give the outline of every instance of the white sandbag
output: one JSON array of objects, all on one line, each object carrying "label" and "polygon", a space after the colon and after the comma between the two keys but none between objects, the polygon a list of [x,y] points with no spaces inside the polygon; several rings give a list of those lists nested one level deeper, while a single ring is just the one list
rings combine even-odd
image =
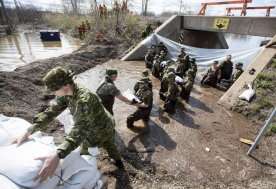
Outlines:
[{"label": "white sandbag", "polygon": [[180,76],[176,76],[175,79],[176,83],[180,84],[184,83],[184,78],[183,80]]},{"label": "white sandbag", "polygon": [[248,85],[248,89],[247,89],[243,92],[242,93],[239,97],[240,99],[245,100],[249,102],[250,102],[250,101],[255,94],[255,91],[249,83]]},{"label": "white sandbag", "polygon": [[69,134],[71,130],[74,126],[73,116],[71,114],[68,108],[60,114],[57,118],[63,125],[64,126],[64,130],[66,134]]},{"label": "white sandbag", "polygon": [[15,183],[19,186],[32,188],[39,185],[39,181],[34,181],[43,164],[43,160],[35,160],[35,158],[41,157],[48,156],[55,152],[55,150],[52,146],[34,140],[24,143],[19,146],[15,145],[5,146],[0,147],[1,160],[0,163],[0,173],[6,176]]},{"label": "white sandbag", "polygon": [[123,96],[127,98],[128,100],[132,101],[134,98],[139,104],[141,102],[138,97],[133,94],[132,93],[130,89],[129,89],[123,93]]},{"label": "white sandbag", "polygon": [[169,61],[162,61],[160,64],[161,67],[163,68],[167,65]]},{"label": "white sandbag", "polygon": [[31,124],[23,119],[14,117],[9,117],[5,116],[2,114],[0,114],[0,146],[9,145],[10,145],[11,142],[19,136],[23,135],[31,125]]}]

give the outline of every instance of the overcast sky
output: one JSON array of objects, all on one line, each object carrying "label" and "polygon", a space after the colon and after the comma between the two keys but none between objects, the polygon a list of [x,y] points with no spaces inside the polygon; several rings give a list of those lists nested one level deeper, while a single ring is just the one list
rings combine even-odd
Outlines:
[{"label": "overcast sky", "polygon": [[[149,5],[148,7],[149,11],[158,14],[165,11],[176,11],[178,12],[180,8],[180,0],[149,0]],[[57,5],[57,7],[61,7],[61,0],[16,0],[24,4],[32,4],[39,7],[48,8],[50,4],[51,5]],[[202,2],[215,1],[222,1],[220,0],[182,0],[182,5],[183,3],[186,8],[195,12],[198,12],[200,8],[200,3]],[[234,5],[210,6],[207,10],[207,15],[224,15],[225,13],[225,9],[226,7],[235,6],[242,6],[239,4]],[[253,0],[253,3],[249,4],[249,6],[257,6],[276,5],[276,0]],[[130,3],[130,8],[132,11],[139,12],[141,11],[141,1],[143,0],[128,0],[132,3]],[[265,15],[266,10],[248,10],[248,12],[247,12],[249,16],[261,16]],[[101,2],[106,2],[104,3],[110,4],[111,0],[98,0],[99,4]],[[276,9],[272,9],[271,15],[276,16]],[[240,11],[234,11],[235,15],[239,15]],[[82,0],[87,2],[86,6],[88,6],[88,2],[93,0]],[[4,0],[7,2],[13,2],[13,0]]]}]

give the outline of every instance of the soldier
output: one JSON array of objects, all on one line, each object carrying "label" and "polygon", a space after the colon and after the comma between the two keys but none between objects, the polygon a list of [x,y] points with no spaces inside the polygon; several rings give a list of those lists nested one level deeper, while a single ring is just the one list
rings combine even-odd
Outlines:
[{"label": "soldier", "polygon": [[165,94],[166,99],[165,100],[164,109],[167,113],[172,114],[176,113],[175,112],[176,105],[178,94],[179,96],[179,90],[177,84],[175,82],[175,74],[173,73],[169,73],[168,76],[168,89],[166,93]]},{"label": "soldier", "polygon": [[148,70],[144,70],[142,73],[142,78],[137,82],[136,83],[134,86],[134,91],[135,93],[139,90],[139,86],[141,82],[142,83],[146,82],[151,90],[152,88],[152,83],[149,77],[149,73]]},{"label": "soldier", "polygon": [[156,47],[152,47],[148,49],[148,51],[145,56],[145,62],[146,68],[147,68],[151,69],[152,67],[155,55],[155,50],[154,48]]},{"label": "soldier", "polygon": [[219,66],[219,68],[221,72],[220,79],[219,77],[219,82],[223,79],[229,80],[229,78],[230,80],[232,75],[233,69],[233,62],[231,60],[232,56],[231,55],[227,55],[226,60],[222,62]]},{"label": "soldier", "polygon": [[111,69],[107,69],[106,72],[106,76],[104,82],[101,84],[100,85],[96,91],[97,95],[99,96],[105,108],[113,115],[113,106],[115,101],[115,97],[124,102],[128,104],[134,105],[137,106],[141,106],[143,105],[136,104],[136,102],[128,100],[127,98],[122,95],[119,89],[115,86],[114,81],[116,81],[118,73],[117,70]]},{"label": "soldier", "polygon": [[244,71],[243,68],[243,63],[240,62],[235,65],[235,69],[232,75],[232,79],[233,83],[239,78]]},{"label": "soldier", "polygon": [[182,46],[181,51],[178,57],[181,58],[185,58],[186,54],[187,55],[185,51],[185,48],[183,47]]},{"label": "soldier", "polygon": [[230,80],[228,80],[222,79],[219,85],[219,89],[226,91],[227,89],[231,87],[231,86],[240,76],[243,72],[243,63],[238,63],[235,65],[235,69],[232,75]]},{"label": "soldier", "polygon": [[151,82],[148,81],[150,80],[143,78],[145,79],[140,80],[140,81],[138,84],[138,91],[137,88],[133,90],[137,91],[135,93],[135,94],[144,104],[145,105],[144,107],[140,107],[132,114],[127,117],[127,126],[128,128],[132,128],[134,127],[133,123],[141,119],[146,123],[150,120],[149,119],[153,103],[153,96]]},{"label": "soldier", "polygon": [[86,20],[86,26],[88,32],[89,30],[90,32],[91,28],[90,24],[88,20]]},{"label": "soldier", "polygon": [[115,145],[114,136],[115,138],[115,122],[111,115],[106,111],[97,95],[84,88],[79,87],[73,80],[73,73],[60,67],[56,67],[47,73],[43,80],[48,90],[56,95],[56,103],[53,104],[43,112],[36,115],[33,124],[24,135],[14,141],[19,145],[26,141],[31,134],[38,130],[42,130],[62,112],[68,107],[74,119],[74,126],[69,134],[65,138],[64,142],[58,147],[55,154],[42,158],[45,160],[41,170],[39,173],[38,178],[43,181],[53,174],[59,163],[60,159],[64,159],[68,154],[82,144],[86,144],[90,147],[96,147],[94,146],[102,147],[106,149],[110,157],[114,159],[118,168],[123,168],[124,166],[121,160],[121,157]]},{"label": "soldier", "polygon": [[190,67],[190,60],[189,55],[186,55],[184,59],[180,56],[177,62],[176,75],[177,75],[182,78],[184,77],[186,72]]},{"label": "soldier", "polygon": [[166,46],[165,46],[163,42],[160,42],[157,46],[156,50],[156,54],[161,54],[161,51],[164,51],[165,58],[167,56],[168,50]]},{"label": "soldier", "polygon": [[176,70],[172,67],[169,67],[165,72],[163,78],[162,76],[161,85],[159,92],[160,99],[164,101],[166,100],[166,96],[165,94],[168,90],[168,84],[169,86],[168,78],[168,74],[176,72],[174,71]]},{"label": "soldier", "polygon": [[197,68],[196,59],[194,58],[192,58],[190,64],[193,75],[193,80],[195,80],[197,71],[198,69]]},{"label": "soldier", "polygon": [[189,69],[187,73],[187,75],[184,80],[184,83],[182,85],[181,92],[180,96],[187,102],[189,101],[190,94],[192,90],[194,82],[194,71],[191,69]]},{"label": "soldier", "polygon": [[152,75],[157,78],[159,78],[160,74],[159,71],[160,73],[160,62],[161,64],[160,60],[160,56],[158,55],[157,54],[154,58],[152,69]]},{"label": "soldier", "polygon": [[201,84],[204,85],[209,85],[215,87],[217,87],[217,84],[220,73],[220,70],[218,64],[219,64],[218,61],[214,61],[213,65],[208,69],[206,74],[203,77],[201,81]]}]

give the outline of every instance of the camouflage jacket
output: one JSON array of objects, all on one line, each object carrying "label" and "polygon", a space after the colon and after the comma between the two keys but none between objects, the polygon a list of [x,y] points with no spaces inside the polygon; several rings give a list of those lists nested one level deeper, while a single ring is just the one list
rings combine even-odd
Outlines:
[{"label": "camouflage jacket", "polygon": [[85,140],[92,144],[98,144],[103,141],[105,137],[109,137],[113,133],[114,129],[115,123],[112,117],[104,108],[100,101],[99,97],[86,89],[75,86],[75,88],[72,96],[57,97],[55,105],[54,103],[47,109],[44,112],[40,113],[35,117],[33,126],[31,130],[32,133],[37,130],[41,130],[45,129],[48,124],[52,121],[63,111],[68,107],[72,115],[73,115],[74,123],[75,124],[70,133],[65,137],[65,141],[58,147],[57,151],[60,158],[64,158],[72,151],[76,148]]},{"label": "camouflage jacket", "polygon": [[179,95],[180,89],[179,91],[178,85],[174,82],[170,83],[168,83],[168,90],[166,94],[167,99],[170,100],[176,100]]}]

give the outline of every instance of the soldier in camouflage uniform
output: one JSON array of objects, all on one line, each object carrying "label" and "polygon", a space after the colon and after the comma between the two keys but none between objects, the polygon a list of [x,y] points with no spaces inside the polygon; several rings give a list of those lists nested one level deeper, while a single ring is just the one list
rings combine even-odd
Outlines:
[{"label": "soldier in camouflage uniform", "polygon": [[181,58],[185,58],[186,54],[187,55],[185,51],[185,50],[184,46],[182,49],[181,47],[181,51],[178,57]]},{"label": "soldier in camouflage uniform", "polygon": [[164,53],[165,57],[166,57],[168,53],[168,49],[167,48],[164,44],[165,43],[161,42],[157,45],[156,50],[156,54],[161,54],[162,50]]},{"label": "soldier in camouflage uniform", "polygon": [[142,119],[146,125],[149,120],[150,115],[153,103],[153,98],[152,87],[151,82],[149,82],[148,78],[142,78],[137,84],[135,89],[134,90],[136,91],[135,94],[139,99],[145,105],[144,107],[140,107],[132,114],[127,117],[127,126],[128,128],[132,128],[134,127],[133,123],[141,119]]},{"label": "soldier in camouflage uniform", "polygon": [[169,67],[164,74],[164,75],[161,81],[161,84],[159,92],[160,99],[164,101],[166,100],[166,96],[165,94],[168,90],[169,81],[168,80],[168,74],[170,73],[174,73],[175,71],[176,70],[172,67]]},{"label": "soldier in camouflage uniform", "polygon": [[155,53],[155,46],[152,46],[148,51],[145,56],[145,62],[146,68],[147,68],[151,69],[153,64],[154,58],[156,54]]},{"label": "soldier in camouflage uniform", "polygon": [[193,74],[193,80],[195,80],[197,71],[198,69],[197,68],[196,59],[194,58],[192,58],[190,63],[192,72]]},{"label": "soldier in camouflage uniform", "polygon": [[106,111],[97,95],[84,88],[79,87],[73,80],[73,77],[71,73],[61,67],[56,67],[47,73],[43,80],[48,90],[52,92],[56,95],[56,103],[52,105],[43,112],[40,113],[35,116],[34,123],[29,129],[27,133],[23,136],[18,138],[16,142],[19,144],[28,139],[29,136],[36,131],[45,129],[50,122],[54,120],[57,116],[67,108],[68,108],[73,116],[74,126],[70,132],[65,138],[64,142],[57,148],[57,153],[50,156],[45,159],[44,165],[39,175],[41,181],[45,180],[49,176],[54,173],[60,159],[64,158],[72,151],[84,143],[91,147],[95,147],[97,146],[102,147],[107,150],[109,156],[115,160],[117,167],[122,168],[124,167],[119,153],[115,145],[115,122],[111,115]]},{"label": "soldier in camouflage uniform", "polygon": [[176,75],[177,75],[182,78],[185,76],[186,72],[190,67],[190,60],[189,55],[186,55],[184,59],[180,57],[179,58],[177,62]]},{"label": "soldier in camouflage uniform", "polygon": [[191,69],[189,69],[187,73],[187,75],[184,79],[184,83],[181,86],[181,91],[180,95],[187,103],[189,100],[190,94],[192,90],[194,82],[194,71]]},{"label": "soldier in camouflage uniform", "polygon": [[135,93],[139,90],[139,86],[141,82],[142,83],[146,82],[151,90],[152,88],[152,82],[149,77],[149,73],[148,70],[144,70],[142,73],[142,77],[139,81],[135,83],[134,88],[134,93]]},{"label": "soldier in camouflage uniform", "polygon": [[174,114],[176,106],[177,98],[179,95],[179,90],[177,85],[175,81],[175,74],[173,73],[169,73],[168,76],[168,89],[166,93],[165,94],[166,100],[165,98],[164,110],[170,114]]},{"label": "soldier in camouflage uniform", "polygon": [[128,104],[139,106],[138,104],[135,104],[135,102],[129,101],[126,97],[122,96],[122,95],[119,89],[115,86],[114,82],[117,78],[118,73],[117,70],[112,69],[108,69],[107,71],[106,69],[106,74],[105,81],[101,84],[100,85],[96,91],[97,94],[100,98],[105,108],[113,115],[113,106],[115,101],[115,97],[124,102]]},{"label": "soldier in camouflage uniform", "polygon": [[226,60],[224,61],[220,64],[219,65],[220,73],[221,73],[218,79],[218,83],[219,82],[223,79],[229,80],[229,78],[230,80],[232,75],[233,69],[233,62],[231,61],[232,57],[231,55],[227,55]]},{"label": "soldier in camouflage uniform", "polygon": [[161,69],[161,62],[164,61],[166,56],[164,51],[161,51],[160,55],[155,58],[154,63],[152,69],[152,75],[159,79],[160,79],[161,71],[162,67]]}]

